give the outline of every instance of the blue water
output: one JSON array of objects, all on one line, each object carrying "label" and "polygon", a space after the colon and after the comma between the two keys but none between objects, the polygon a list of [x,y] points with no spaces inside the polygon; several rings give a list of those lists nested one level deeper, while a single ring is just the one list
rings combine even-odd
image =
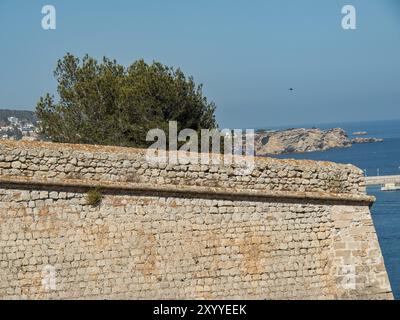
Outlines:
[{"label": "blue water", "polygon": [[[368,131],[367,137],[373,137],[386,139],[382,143],[362,144],[355,145],[350,148],[340,149],[333,149],[322,152],[318,152],[299,154],[281,155],[277,158],[285,158],[319,160],[330,161],[341,163],[350,163],[355,165],[364,170],[368,176],[383,175],[400,174],[400,120],[395,120],[391,121],[383,121],[352,123],[321,125],[315,125],[315,127],[325,128],[340,127],[344,129],[350,134],[357,131]],[[373,206],[371,211],[373,220],[376,228],[379,240],[393,292],[396,299],[400,299],[400,191],[394,192],[382,192],[379,187],[369,187],[368,193],[375,196],[377,200]]]},{"label": "blue water", "polygon": [[372,208],[372,215],[374,223],[378,236],[385,263],[394,295],[396,299],[400,299],[400,192],[384,192],[380,191],[380,187],[370,187],[368,193],[377,197],[377,201]]}]

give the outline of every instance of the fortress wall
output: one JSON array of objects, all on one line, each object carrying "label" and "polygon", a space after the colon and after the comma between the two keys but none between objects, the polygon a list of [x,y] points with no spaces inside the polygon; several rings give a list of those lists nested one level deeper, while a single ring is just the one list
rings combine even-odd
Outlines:
[{"label": "fortress wall", "polygon": [[[145,150],[125,148],[24,142],[6,142],[0,141],[0,298],[69,299],[74,298],[115,299],[196,298],[281,299],[344,299],[348,298],[389,299],[393,297],[369,209],[374,199],[366,195],[362,171],[352,166],[321,162],[266,159],[257,158],[253,170],[247,175],[238,174],[235,165],[168,165],[149,164],[145,158]],[[99,207],[88,204],[87,192],[98,187],[103,197]]]},{"label": "fortress wall", "polygon": [[222,188],[228,190],[247,191],[251,190],[270,191],[323,192],[343,193],[356,195],[365,193],[364,179],[361,170],[349,165],[338,165],[327,162],[301,161],[269,159],[259,159],[250,174],[242,175],[238,165],[225,165],[221,160],[221,165],[195,165],[152,164],[147,161],[145,155],[146,150],[139,149],[82,145],[65,145],[31,142],[0,142],[0,167],[2,176],[21,176],[37,180],[74,180],[87,181],[91,184],[98,182],[113,182],[133,184],[142,184],[162,186],[185,186]]}]

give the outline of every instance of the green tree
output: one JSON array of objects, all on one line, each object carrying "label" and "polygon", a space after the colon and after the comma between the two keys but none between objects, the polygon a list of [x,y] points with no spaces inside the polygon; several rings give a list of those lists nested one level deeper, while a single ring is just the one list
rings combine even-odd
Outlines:
[{"label": "green tree", "polygon": [[58,83],[57,91],[58,95],[58,101],[48,93],[38,101],[36,109],[37,116],[40,121],[41,133],[51,141],[58,142],[113,145],[140,147],[145,147],[150,144],[145,140],[148,130],[155,128],[164,129],[167,133],[168,121],[178,121],[178,130],[189,128],[198,131],[204,128],[210,129],[217,127],[214,113],[216,108],[214,102],[208,102],[202,91],[202,85],[196,85],[191,77],[186,77],[181,70],[166,66],[158,62],[147,64],[141,59],[126,68],[115,61],[106,58],[100,63],[86,54],[82,60],[68,53],[63,59],[59,60],[54,75]]}]

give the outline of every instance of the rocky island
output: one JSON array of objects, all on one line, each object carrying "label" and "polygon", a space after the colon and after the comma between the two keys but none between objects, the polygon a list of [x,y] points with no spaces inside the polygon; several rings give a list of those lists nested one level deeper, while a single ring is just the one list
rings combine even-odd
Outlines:
[{"label": "rocky island", "polygon": [[384,139],[378,138],[372,138],[364,137],[366,138],[356,137],[358,138],[353,138],[352,141],[353,144],[367,143],[371,143],[382,142],[384,141]]},{"label": "rocky island", "polygon": [[298,128],[294,129],[291,129],[275,131],[258,131],[255,136],[255,154],[261,156],[294,153],[299,153],[319,151],[323,151],[334,148],[345,148],[350,147],[356,143],[363,143],[382,142],[384,139],[368,138],[358,138],[350,139],[345,130],[341,128],[336,128],[325,130],[314,128],[309,129],[303,128]]}]

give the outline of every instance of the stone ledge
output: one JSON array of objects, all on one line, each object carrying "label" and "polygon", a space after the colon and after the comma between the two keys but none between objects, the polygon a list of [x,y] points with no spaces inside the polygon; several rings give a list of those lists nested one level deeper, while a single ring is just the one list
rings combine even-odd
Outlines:
[{"label": "stone ledge", "polygon": [[97,181],[70,179],[62,181],[53,179],[44,179],[27,177],[7,176],[0,176],[0,185],[8,185],[29,188],[38,187],[75,188],[86,189],[99,188],[105,190],[110,190],[119,192],[130,191],[170,194],[189,194],[201,196],[205,196],[209,195],[235,199],[242,198],[277,199],[306,200],[329,201],[340,201],[345,206],[347,202],[358,203],[364,205],[371,205],[376,201],[374,196],[358,194],[342,193],[316,192],[280,191],[249,190],[237,189],[230,189],[218,187],[209,187],[176,185],[161,186],[163,185],[156,186],[148,184],[104,181]]},{"label": "stone ledge", "polygon": [[[238,162],[226,162],[219,153],[212,156],[220,157],[220,163],[203,164],[187,162],[188,153],[184,152],[178,152],[184,161],[180,163],[151,163],[147,158],[145,149],[124,148],[111,146],[81,145],[76,145],[39,142],[30,143],[17,141],[7,142],[0,141],[0,176],[29,177],[62,181],[76,179],[98,183],[108,182],[145,184],[152,186],[158,186],[162,184],[166,187],[172,186],[201,187],[208,189],[218,187],[227,190],[259,191],[275,194],[276,191],[311,193],[355,194],[361,196],[365,196],[365,183],[362,171],[354,166],[329,162],[318,162],[306,160],[285,160],[269,158],[249,158],[252,165],[251,172],[245,175],[241,174],[242,164]],[[196,157],[201,155],[197,153],[189,155]],[[248,157],[240,157],[241,162]]]},{"label": "stone ledge", "polygon": [[[0,146],[13,149],[26,150],[36,149],[39,150],[44,150],[80,152],[115,154],[134,154],[145,155],[147,149],[106,145],[79,144],[61,143],[42,141],[25,141],[21,140],[17,141],[11,140],[0,140]],[[315,166],[331,168],[341,168],[345,169],[350,167],[356,170],[363,175],[364,173],[362,170],[350,164],[335,163],[330,161],[319,161],[303,159],[282,159],[257,155],[253,157],[256,162],[263,163],[294,165],[307,166]],[[193,155],[193,153],[189,153],[182,151],[175,151],[179,154],[184,155]],[[221,156],[218,154],[213,154],[213,156]],[[244,160],[249,156],[243,156]]]}]

